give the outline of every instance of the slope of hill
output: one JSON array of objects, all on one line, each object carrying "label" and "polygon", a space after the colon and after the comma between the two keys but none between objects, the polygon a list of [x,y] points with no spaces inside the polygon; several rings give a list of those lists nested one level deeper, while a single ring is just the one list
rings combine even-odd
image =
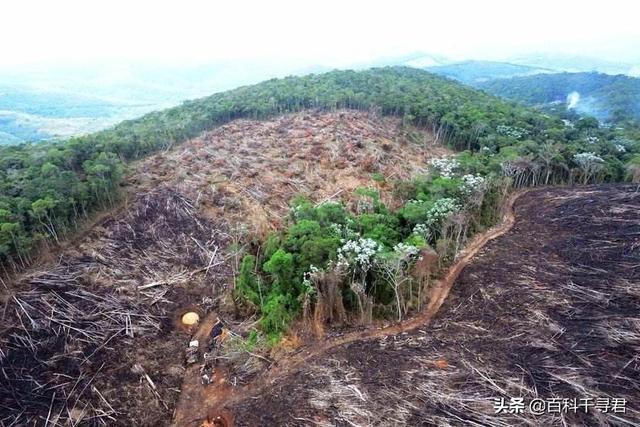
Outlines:
[{"label": "slope of hill", "polygon": [[523,142],[545,143],[552,136],[556,142],[572,143],[563,152],[563,164],[570,164],[572,156],[579,151],[593,151],[607,158],[606,179],[619,179],[625,173],[620,162],[630,157],[634,151],[633,141],[624,142],[624,151],[616,151],[614,142],[615,132],[602,133],[599,146],[589,146],[582,133],[570,130],[559,120],[499,99],[421,70],[392,67],[359,72],[349,71],[336,71],[324,74],[270,80],[257,85],[244,87],[185,103],[181,106],[148,114],[138,119],[124,122],[109,130],[52,144],[0,147],[0,204],[1,220],[6,224],[0,242],[0,259],[24,265],[30,251],[44,237],[55,240],[75,227],[91,211],[112,204],[123,175],[123,161],[131,161],[171,147],[204,131],[237,118],[267,118],[278,114],[312,108],[333,110],[337,108],[374,109],[385,115],[401,116],[406,122],[430,129],[437,141],[446,142],[451,148],[477,150],[484,146],[492,155],[502,151],[505,156],[517,156],[517,151],[504,151],[507,146],[521,146],[519,155],[537,155],[537,148]]},{"label": "slope of hill", "polygon": [[[422,308],[430,282],[475,232],[480,234],[499,219],[501,204],[511,188],[544,184],[625,180],[625,166],[636,166],[638,143],[618,140],[617,129],[603,129],[588,121],[572,127],[557,119],[414,68],[385,68],[359,72],[345,71],[270,81],[207,97],[121,124],[109,130],[66,141],[0,148],[0,249],[5,287],[0,299],[5,305],[1,357],[0,408],[22,407],[21,411],[0,414],[6,423],[31,424],[51,417],[56,424],[167,425],[180,395],[199,408],[181,414],[188,417],[207,411],[207,400],[188,399],[247,383],[279,354],[332,328],[401,319]],[[87,232],[73,238],[78,226],[99,210],[105,211]],[[187,311],[200,315],[201,323],[193,328],[180,320]],[[224,335],[212,333],[217,314],[225,319]],[[431,158],[464,149],[456,158]],[[303,339],[291,328],[300,321]],[[193,355],[201,363],[187,364]]]},{"label": "slope of hill", "polygon": [[555,71],[549,69],[513,64],[505,62],[485,61],[471,60],[456,63],[436,66],[426,67],[426,70],[473,86],[479,83],[491,80],[545,73],[551,73]]},{"label": "slope of hill", "polygon": [[[640,414],[637,403],[640,391],[636,385],[640,368],[635,361],[639,346],[637,306],[640,302],[638,264],[640,257],[635,236],[640,230],[640,195],[634,186],[603,186],[535,190],[521,197],[516,204],[516,225],[507,233],[486,245],[459,274],[446,301],[430,322],[372,331],[356,340],[336,340],[316,352],[300,353],[257,379],[248,387],[236,387],[212,397],[210,411],[232,421],[235,426],[274,425],[404,425],[457,426],[468,425],[501,426],[515,425],[548,426],[576,425],[589,426],[637,424]],[[553,402],[577,405],[578,410],[528,410],[532,399],[540,399],[547,408],[553,408]],[[520,397],[525,405],[523,411],[509,411],[513,396]],[[580,404],[590,403],[588,411]]]},{"label": "slope of hill", "polygon": [[[332,199],[350,201],[356,189],[377,184],[372,178],[377,174],[390,179],[408,179],[424,171],[427,159],[452,154],[451,150],[435,143],[433,134],[404,124],[398,118],[378,116],[374,113],[342,110],[336,112],[311,111],[285,115],[269,121],[238,119],[186,142],[173,150],[156,154],[136,164],[134,173],[126,180],[136,188],[153,188],[161,184],[169,183],[187,197],[194,200],[221,200],[225,210],[219,211],[220,204],[211,203],[209,213],[214,217],[223,217],[247,225],[253,234],[262,235],[282,227],[289,208],[288,202],[292,195],[305,195],[315,202]],[[384,193],[385,201],[393,195]],[[390,201],[389,206],[399,205]]]},{"label": "slope of hill", "polygon": [[[312,111],[290,114],[266,121],[238,119],[169,150],[132,164],[123,207],[108,215],[49,262],[41,262],[37,270],[21,277],[11,294],[26,311],[6,313],[0,336],[3,353],[0,368],[12,368],[0,385],[0,409],[21,406],[24,410],[9,415],[9,419],[25,421],[46,417],[50,406],[56,408],[56,420],[60,424],[101,419],[111,425],[169,425],[178,398],[184,370],[182,353],[192,331],[181,326],[179,320],[184,311],[195,310],[201,315],[215,308],[217,314],[231,320],[234,314],[221,309],[232,285],[239,240],[249,236],[249,240],[281,227],[289,211],[288,201],[294,194],[309,196],[315,203],[330,200],[352,203],[356,187],[379,187],[385,200],[395,199],[389,187],[375,180],[374,174],[407,179],[421,173],[428,160],[451,152],[434,142],[434,135],[391,118],[372,113],[343,110],[332,112]],[[140,381],[139,365],[154,382],[153,390]],[[32,320],[23,329],[20,325],[24,314]],[[79,375],[78,384],[68,380],[68,375]]]},{"label": "slope of hill", "polygon": [[621,75],[615,76],[597,73],[559,73],[557,74],[546,74],[489,81],[477,84],[476,86],[490,93],[531,105],[541,105],[559,103],[584,114],[595,116],[604,121],[619,122],[632,119],[640,119],[640,79]]}]

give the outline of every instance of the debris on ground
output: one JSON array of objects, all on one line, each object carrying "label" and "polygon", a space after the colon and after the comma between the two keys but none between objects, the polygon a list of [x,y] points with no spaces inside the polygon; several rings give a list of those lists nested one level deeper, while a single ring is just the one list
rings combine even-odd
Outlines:
[{"label": "debris on ground", "polygon": [[[205,296],[219,299],[232,275],[230,266],[222,261],[228,242],[227,225],[200,216],[192,201],[168,187],[161,186],[149,192],[139,195],[119,212],[105,218],[83,238],[63,252],[58,261],[22,276],[12,287],[0,336],[0,373],[0,406],[14,408],[0,424],[28,425],[41,424],[48,418],[59,425],[77,425],[79,417],[90,425],[169,425],[177,401],[184,371],[182,357],[188,332],[175,326],[172,320],[177,306],[192,306]],[[135,374],[135,368],[144,367],[145,375]],[[121,396],[136,396],[126,400]]]},{"label": "debris on ground", "polygon": [[197,340],[191,340],[187,348],[185,357],[187,366],[197,362],[199,354],[199,341]]},{"label": "debris on ground", "polygon": [[[492,426],[525,425],[563,426],[568,425],[637,425],[640,420],[640,390],[637,379],[640,375],[640,318],[637,311],[640,304],[640,195],[635,185],[599,185],[577,188],[558,188],[531,190],[516,203],[516,223],[510,231],[489,243],[459,275],[446,301],[431,324],[405,333],[349,343],[314,357],[298,369],[270,381],[267,388],[249,388],[238,391],[238,399],[225,406],[235,415],[235,426],[270,425],[317,426],[344,425],[479,425]],[[541,412],[531,412],[531,402],[555,406]],[[519,411],[519,398],[524,404]]]},{"label": "debris on ground", "polygon": [[[209,131],[169,152],[156,154],[140,162],[129,179],[130,185],[148,187],[169,183],[191,199],[200,202],[204,210],[212,217],[224,217],[231,222],[248,224],[250,232],[260,235],[280,227],[287,212],[289,199],[298,194],[308,195],[316,202],[333,200],[351,202],[354,190],[359,187],[385,186],[372,180],[372,173],[380,173],[387,179],[408,179],[426,171],[428,159],[452,153],[437,142],[430,132],[403,124],[401,118],[383,117],[363,111],[342,110],[337,112],[311,111],[289,114],[266,121],[237,120]],[[392,194],[383,194],[383,199],[389,207],[397,203]]]},{"label": "debris on ground", "polygon": [[[0,406],[22,409],[1,420],[1,424],[31,425],[45,422],[60,425],[94,424],[99,425],[170,425],[185,372],[204,360],[202,353],[207,349],[207,382],[213,378],[216,361],[223,357],[239,368],[230,374],[230,382],[241,384],[248,381],[269,362],[248,354],[228,328],[216,329],[213,353],[200,339],[197,360],[185,368],[192,355],[185,354],[185,347],[206,314],[220,309],[222,299],[232,284],[235,259],[228,247],[242,246],[242,226],[246,223],[252,236],[260,236],[282,225],[291,196],[304,193],[317,202],[338,199],[350,204],[354,188],[386,185],[371,178],[375,172],[389,179],[408,178],[424,170],[427,160],[451,152],[436,143],[430,132],[403,125],[401,119],[354,111],[319,112],[311,111],[285,115],[268,121],[236,120],[172,149],[133,163],[124,191],[128,196],[121,205],[41,267],[16,279],[8,296],[0,339]],[[182,307],[196,307],[201,318],[190,326],[180,328]],[[131,367],[142,366],[146,375],[135,374]]]}]

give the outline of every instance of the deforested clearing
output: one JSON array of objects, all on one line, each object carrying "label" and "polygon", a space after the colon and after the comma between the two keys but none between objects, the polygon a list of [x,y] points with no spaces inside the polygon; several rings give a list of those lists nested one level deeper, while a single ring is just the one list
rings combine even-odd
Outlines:
[{"label": "deforested clearing", "polygon": [[[640,343],[640,287],[640,194],[635,186],[598,185],[576,189],[565,188],[534,190],[521,197],[515,206],[516,223],[508,233],[488,243],[462,272],[441,309],[431,323],[397,335],[374,331],[369,338],[355,341],[314,356],[291,372],[256,389],[243,390],[224,408],[235,416],[235,425],[478,425],[497,426],[520,425],[635,425],[640,416],[638,379]],[[593,407],[560,412],[547,411],[536,416],[527,410],[496,413],[495,401],[500,399],[523,398],[526,406],[532,399],[592,399],[594,406],[598,399],[626,401],[626,411],[601,411]]]},{"label": "deforested clearing", "polygon": [[355,187],[379,185],[383,197],[394,197],[371,177],[375,172],[390,178],[409,178],[424,170],[427,159],[451,152],[435,142],[430,133],[374,113],[344,110],[335,112],[308,112],[286,115],[270,121],[237,120],[213,130],[174,149],[153,156],[132,166],[126,189],[127,199],[61,252],[17,278],[4,299],[4,321],[0,343],[2,425],[169,425],[185,374],[184,351],[192,332],[179,324],[184,312],[217,313],[233,320],[233,313],[225,313],[222,302],[228,293],[238,261],[238,249],[228,249],[250,233],[263,234],[281,225],[291,197],[302,193],[317,202],[331,199],[349,201]]},{"label": "deforested clearing", "polygon": [[[255,232],[262,233],[276,229],[282,225],[291,197],[300,194],[309,196],[313,201],[338,200],[348,201],[357,187],[377,185],[372,176],[377,173],[388,179],[407,179],[425,171],[428,159],[453,153],[448,149],[436,143],[433,134],[403,123],[399,118],[382,117],[374,111],[368,112],[343,110],[335,112],[307,111],[282,116],[269,121],[238,120],[205,133],[200,137],[189,141],[172,151],[155,155],[139,163],[129,181],[135,188],[156,186],[160,183],[167,183],[194,201],[202,201],[204,211],[214,217],[223,217],[246,224]],[[390,198],[392,194],[383,192],[383,197]]]},{"label": "deforested clearing", "polygon": [[[461,165],[431,131],[413,126],[403,118],[383,116],[375,110],[301,111],[266,120],[238,119],[212,129],[180,145],[130,163],[120,201],[91,228],[53,251],[11,281],[2,297],[4,322],[0,335],[0,425],[248,425],[543,425],[618,424],[638,419],[639,322],[640,194],[632,185],[599,185],[532,190],[523,194],[499,225],[500,208],[516,200],[512,185],[545,175],[538,165],[509,160],[499,163],[491,152],[485,156],[495,167],[492,187],[479,174],[454,172]],[[626,398],[626,412],[548,413],[535,417],[529,413],[494,413],[495,398]],[[355,267],[368,250],[381,252],[386,240],[386,268],[373,283],[371,266],[339,276],[338,262],[344,248],[356,248]],[[292,254],[270,244],[270,237],[300,258],[316,256],[328,269],[302,270],[293,278]],[[274,292],[271,305],[262,291],[307,284],[317,279],[315,293]],[[389,288],[375,302],[373,293],[384,283],[398,284],[398,293]],[[421,275],[412,266],[430,257]],[[300,205],[289,204],[297,194],[308,198]],[[243,278],[246,295],[234,293]],[[265,318],[274,332],[270,343]],[[413,285],[402,294],[401,283]]]}]

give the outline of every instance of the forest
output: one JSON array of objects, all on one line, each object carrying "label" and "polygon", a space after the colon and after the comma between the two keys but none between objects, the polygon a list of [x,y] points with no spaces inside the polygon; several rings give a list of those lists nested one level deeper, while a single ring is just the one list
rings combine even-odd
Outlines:
[{"label": "forest", "polygon": [[577,92],[581,98],[574,107],[578,112],[597,116],[600,120],[615,123],[622,123],[633,121],[637,123],[640,118],[640,79],[623,75],[611,75],[593,72],[561,73],[514,77],[510,79],[497,79],[478,83],[473,86],[498,96],[522,102],[528,105],[541,105],[553,103],[561,103],[564,108],[568,95],[573,92]]},{"label": "forest", "polygon": [[[461,152],[456,162],[467,175],[484,177],[510,177],[515,186],[580,182],[581,183],[638,179],[640,175],[640,148],[634,128],[602,127],[596,119],[585,117],[569,122],[470,88],[421,70],[402,67],[390,67],[359,71],[335,71],[323,74],[271,80],[187,102],[177,107],[148,114],[139,119],[126,121],[108,130],[63,141],[0,147],[0,260],[5,273],[28,266],[37,250],[65,238],[97,211],[115,206],[118,202],[119,188],[129,162],[172,147],[209,129],[237,118],[260,119],[305,109],[331,110],[345,108],[377,111],[382,114],[402,117],[406,122],[432,130],[438,140]],[[411,218],[412,206],[404,208],[404,223],[390,226],[399,234],[388,243],[396,245],[413,234]],[[414,202],[430,204],[417,212],[429,212],[436,201],[423,191],[414,190]],[[265,269],[276,280],[282,281],[279,274],[289,274],[290,266],[283,270],[275,262]],[[325,226],[315,216],[320,214],[310,213],[306,227]],[[375,205],[375,197],[371,195],[374,208],[370,215],[384,214],[384,207]],[[455,191],[460,192],[464,181],[458,181]],[[288,247],[296,243],[280,243]],[[287,264],[286,253],[281,260]]]}]

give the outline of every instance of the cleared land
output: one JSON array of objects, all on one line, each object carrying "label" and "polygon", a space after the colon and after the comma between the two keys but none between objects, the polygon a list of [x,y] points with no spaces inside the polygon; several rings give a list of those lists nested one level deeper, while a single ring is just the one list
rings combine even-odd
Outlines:
[{"label": "cleared land", "polygon": [[[287,375],[270,380],[264,387],[248,388],[215,410],[233,419],[235,425],[482,425],[499,426],[522,425],[637,425],[640,421],[640,309],[640,194],[635,186],[606,185],[577,188],[535,190],[523,196],[516,204],[516,223],[510,232],[490,242],[462,272],[432,324],[390,336],[373,333],[374,338],[348,343],[316,356]],[[626,413],[603,413],[592,407],[586,415],[583,409],[534,415],[525,409],[524,413],[495,413],[494,398],[548,398],[626,398]]]},{"label": "cleared land", "polygon": [[[63,250],[49,254],[49,261],[6,285],[0,298],[2,305],[0,335],[0,425],[170,425],[185,374],[184,352],[192,334],[177,326],[181,314],[188,310],[233,317],[222,303],[232,282],[237,260],[233,246],[281,225],[289,199],[296,194],[306,194],[316,202],[331,197],[350,203],[353,188],[380,185],[384,197],[393,197],[385,191],[385,184],[372,180],[372,173],[382,173],[387,178],[406,178],[421,171],[428,159],[449,152],[435,143],[429,133],[402,124],[399,119],[383,118],[373,113],[342,111],[331,113],[308,112],[283,116],[271,121],[237,120],[167,152],[156,155],[133,166],[126,191],[129,196],[118,210],[104,216],[84,235],[67,244]],[[239,230],[239,224],[247,224],[248,232]]]},{"label": "cleared land", "polygon": [[305,194],[317,202],[327,199],[350,201],[354,190],[359,187],[381,186],[383,198],[392,206],[391,194],[384,191],[385,185],[372,180],[373,173],[380,173],[387,179],[407,179],[425,170],[428,159],[452,153],[436,142],[431,134],[411,126],[404,126],[400,119],[364,112],[343,110],[333,113],[310,111],[285,115],[270,121],[238,120],[217,128],[181,145],[172,151],[155,155],[139,163],[129,182],[136,188],[152,188],[160,184],[168,184],[190,199],[198,202],[204,214],[213,217],[223,217],[232,222],[246,224],[251,232],[262,234],[282,226],[290,198],[297,194]]},{"label": "cleared land", "polygon": [[[231,321],[233,308],[224,302],[237,265],[236,244],[280,226],[288,210],[287,202],[294,194],[307,194],[316,202],[332,197],[352,204],[352,190],[360,186],[378,186],[389,205],[395,204],[386,183],[372,180],[374,172],[389,178],[407,178],[422,171],[427,159],[447,153],[428,133],[370,113],[344,111],[332,113],[303,112],[268,121],[238,120],[134,165],[128,181],[128,201],[36,270],[19,277],[4,294],[0,340],[0,425],[169,425],[178,407],[181,425],[200,425],[210,413],[237,425],[548,425],[621,425],[638,421],[640,357],[640,288],[640,196],[635,186],[598,186],[568,189],[536,190],[522,197],[516,205],[517,222],[511,231],[488,244],[462,272],[437,316],[429,326],[415,321],[383,330],[365,329],[339,345],[340,337],[320,349],[307,346],[273,364],[269,360],[253,357],[235,361],[240,370],[227,372],[206,388],[201,385],[197,365],[184,369],[184,350],[192,334],[179,326],[180,315],[190,309],[205,315],[204,325],[211,325],[217,314]],[[626,414],[494,414],[494,397],[626,397]],[[246,330],[252,319],[242,324],[229,322],[233,331]]]}]

